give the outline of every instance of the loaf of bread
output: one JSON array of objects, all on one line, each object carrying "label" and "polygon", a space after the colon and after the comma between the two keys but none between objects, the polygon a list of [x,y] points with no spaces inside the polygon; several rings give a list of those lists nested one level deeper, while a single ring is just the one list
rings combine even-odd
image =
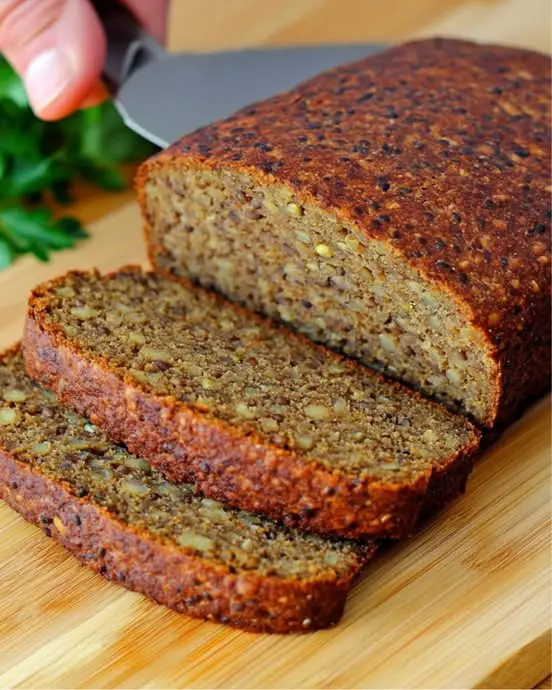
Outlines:
[{"label": "loaf of bread", "polygon": [[73,273],[34,289],[31,297],[24,340],[24,355],[29,374],[138,455],[153,463],[173,482],[194,482],[205,495],[301,528],[353,537],[386,536],[401,537],[411,533],[422,509],[439,504],[463,491],[479,436],[468,421],[369,370],[196,286],[180,284],[131,267],[104,277],[96,272]]},{"label": "loaf of bread", "polygon": [[373,554],[374,545],[328,539],[315,535],[306,535],[248,513],[227,509],[218,502],[196,495],[194,486],[169,484],[148,463],[109,441],[95,426],[73,412],[59,406],[50,392],[38,387],[27,377],[19,350],[14,350],[0,359],[0,497],[99,574],[181,612],[258,631],[285,632],[316,629],[333,625],[340,619],[351,581]]},{"label": "loaf of bread", "polygon": [[410,43],[324,73],[293,89],[189,135],[144,164],[137,177],[152,265],[167,275],[195,279],[254,310],[282,320],[312,338],[408,382],[488,426],[506,422],[550,386],[550,57],[525,50],[438,39]]}]

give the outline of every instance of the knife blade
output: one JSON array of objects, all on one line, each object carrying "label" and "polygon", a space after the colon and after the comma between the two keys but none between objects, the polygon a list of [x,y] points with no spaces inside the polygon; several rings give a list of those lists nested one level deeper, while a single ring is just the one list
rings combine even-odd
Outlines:
[{"label": "knife blade", "polygon": [[141,27],[130,13],[117,3],[109,0],[95,0],[95,5],[106,31],[108,46],[104,77],[113,97],[115,104],[127,126],[162,148],[191,131],[232,114],[241,108],[287,90],[318,73],[343,63],[356,60],[384,49],[384,45],[371,43],[339,44],[235,50],[212,53],[183,52],[171,55]]}]

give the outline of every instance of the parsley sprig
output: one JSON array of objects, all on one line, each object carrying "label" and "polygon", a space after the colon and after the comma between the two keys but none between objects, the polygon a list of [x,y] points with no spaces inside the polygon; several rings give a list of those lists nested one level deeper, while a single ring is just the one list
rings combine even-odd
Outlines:
[{"label": "parsley sprig", "polygon": [[42,261],[47,261],[53,251],[71,247],[88,235],[78,220],[70,217],[57,218],[44,203],[50,198],[62,204],[72,201],[72,183],[79,178],[86,180],[105,190],[119,190],[125,188],[125,180],[119,169],[121,163],[141,160],[152,153],[154,147],[125,126],[113,105],[109,103],[78,112],[59,122],[44,122],[36,118],[29,106],[21,81],[7,62],[0,57],[0,269],[7,267],[19,256],[30,253]]}]

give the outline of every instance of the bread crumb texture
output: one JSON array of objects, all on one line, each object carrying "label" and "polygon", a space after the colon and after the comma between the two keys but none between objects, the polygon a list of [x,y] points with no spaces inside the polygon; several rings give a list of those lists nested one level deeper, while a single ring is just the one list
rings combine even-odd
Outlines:
[{"label": "bread crumb texture", "polygon": [[144,164],[137,179],[153,265],[170,275],[193,278],[260,312],[282,320],[311,337],[409,382],[486,425],[507,421],[549,386],[550,340],[550,58],[530,51],[451,40],[436,39],[410,43],[324,73],[284,94],[246,108],[227,119],[200,129]]}]

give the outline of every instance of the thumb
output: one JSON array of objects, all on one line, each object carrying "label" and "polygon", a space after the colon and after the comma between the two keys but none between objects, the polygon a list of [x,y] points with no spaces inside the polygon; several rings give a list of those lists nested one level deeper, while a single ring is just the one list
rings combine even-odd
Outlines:
[{"label": "thumb", "polygon": [[99,77],[104,63],[106,46],[103,30],[95,13],[87,0],[0,0],[0,49],[22,78],[33,110],[41,118],[51,120],[61,118],[77,109],[86,98],[97,89]]}]

